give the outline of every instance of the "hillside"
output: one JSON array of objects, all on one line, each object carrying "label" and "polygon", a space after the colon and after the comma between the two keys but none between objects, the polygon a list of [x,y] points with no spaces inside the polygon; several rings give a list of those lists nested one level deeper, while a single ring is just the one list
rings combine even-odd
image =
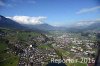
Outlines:
[{"label": "hillside", "polygon": [[[35,32],[31,31],[24,31],[18,30],[6,29],[0,28],[0,66],[18,66],[19,60],[19,56],[20,58],[19,54],[22,53],[23,53],[23,49],[27,47],[32,44],[32,46],[33,44],[35,48],[36,46],[40,45],[40,43],[46,42],[46,36],[40,33]],[[38,37],[45,38],[43,39],[40,41],[41,40],[36,40]]]}]

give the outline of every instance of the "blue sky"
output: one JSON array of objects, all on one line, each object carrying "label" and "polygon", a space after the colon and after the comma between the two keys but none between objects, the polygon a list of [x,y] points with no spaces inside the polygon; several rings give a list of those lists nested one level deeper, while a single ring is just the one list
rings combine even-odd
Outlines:
[{"label": "blue sky", "polygon": [[[39,16],[43,17],[41,18],[46,17],[45,20],[41,20],[44,21],[46,23],[53,25],[55,25],[59,26],[72,24],[78,21],[83,20],[91,20],[100,19],[100,13],[99,15],[100,7],[100,0],[0,0],[0,14],[4,16],[14,17],[15,16],[22,16],[37,17],[41,17]],[[32,22],[34,22],[33,20]]]}]

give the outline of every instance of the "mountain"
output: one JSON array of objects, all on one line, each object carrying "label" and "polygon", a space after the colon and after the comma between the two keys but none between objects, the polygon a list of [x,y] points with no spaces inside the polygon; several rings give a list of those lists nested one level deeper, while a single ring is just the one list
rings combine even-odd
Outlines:
[{"label": "mountain", "polygon": [[20,24],[17,22],[11,19],[5,17],[1,15],[0,16],[0,28],[6,28],[19,30],[32,31],[38,32],[41,33],[46,33],[46,31],[37,29],[35,28],[30,28],[26,26],[24,26],[21,24]]},{"label": "mountain", "polygon": [[3,16],[0,15],[0,27],[7,28],[17,29],[28,30],[32,30],[40,32],[44,31],[43,32],[51,30],[65,30],[67,28],[63,27],[60,27],[52,26],[46,23],[38,24],[31,25],[27,24],[19,24],[19,22],[17,22],[9,18],[7,18]]},{"label": "mountain", "polygon": [[54,30],[54,27],[48,24],[44,23],[43,24],[39,24],[31,25],[22,25],[27,27],[29,28],[32,29],[36,28],[34,29],[45,30]]},{"label": "mountain", "polygon": [[43,23],[41,24],[29,25],[25,24],[22,26],[25,26],[31,29],[35,29],[33,28],[46,31],[55,30],[65,30],[67,28],[63,27],[60,27],[52,26],[46,23]]},{"label": "mountain", "polygon": [[26,27],[24,27],[20,24],[8,18],[4,18],[6,17],[0,15],[0,27],[7,28],[20,29],[24,29]]}]

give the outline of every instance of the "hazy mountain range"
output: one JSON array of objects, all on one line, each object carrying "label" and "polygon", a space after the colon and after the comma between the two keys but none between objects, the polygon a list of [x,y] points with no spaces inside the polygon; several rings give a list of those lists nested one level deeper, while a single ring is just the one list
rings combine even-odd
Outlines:
[{"label": "hazy mountain range", "polygon": [[100,20],[90,20],[88,21],[81,21],[77,23],[72,27],[70,27],[74,29],[85,30],[100,30]]},{"label": "hazy mountain range", "polygon": [[17,29],[21,29],[34,30],[41,31],[54,30],[67,30],[65,31],[69,30],[73,31],[78,30],[100,30],[100,21],[99,20],[91,21],[82,21],[77,23],[73,26],[68,27],[70,28],[66,27],[68,28],[64,27],[60,27],[52,26],[48,24],[45,23],[39,24],[30,25],[26,24],[20,24],[17,22],[13,20],[0,15],[0,27],[9,28]]}]

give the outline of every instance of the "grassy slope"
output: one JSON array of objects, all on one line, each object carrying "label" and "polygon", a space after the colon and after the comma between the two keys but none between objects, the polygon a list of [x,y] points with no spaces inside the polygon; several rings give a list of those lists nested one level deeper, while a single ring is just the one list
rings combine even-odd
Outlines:
[{"label": "grassy slope", "polygon": [[0,41],[0,66],[17,66],[18,62],[18,60],[19,58],[13,54],[9,53],[8,54],[6,50],[7,46],[5,43],[1,43]]}]

